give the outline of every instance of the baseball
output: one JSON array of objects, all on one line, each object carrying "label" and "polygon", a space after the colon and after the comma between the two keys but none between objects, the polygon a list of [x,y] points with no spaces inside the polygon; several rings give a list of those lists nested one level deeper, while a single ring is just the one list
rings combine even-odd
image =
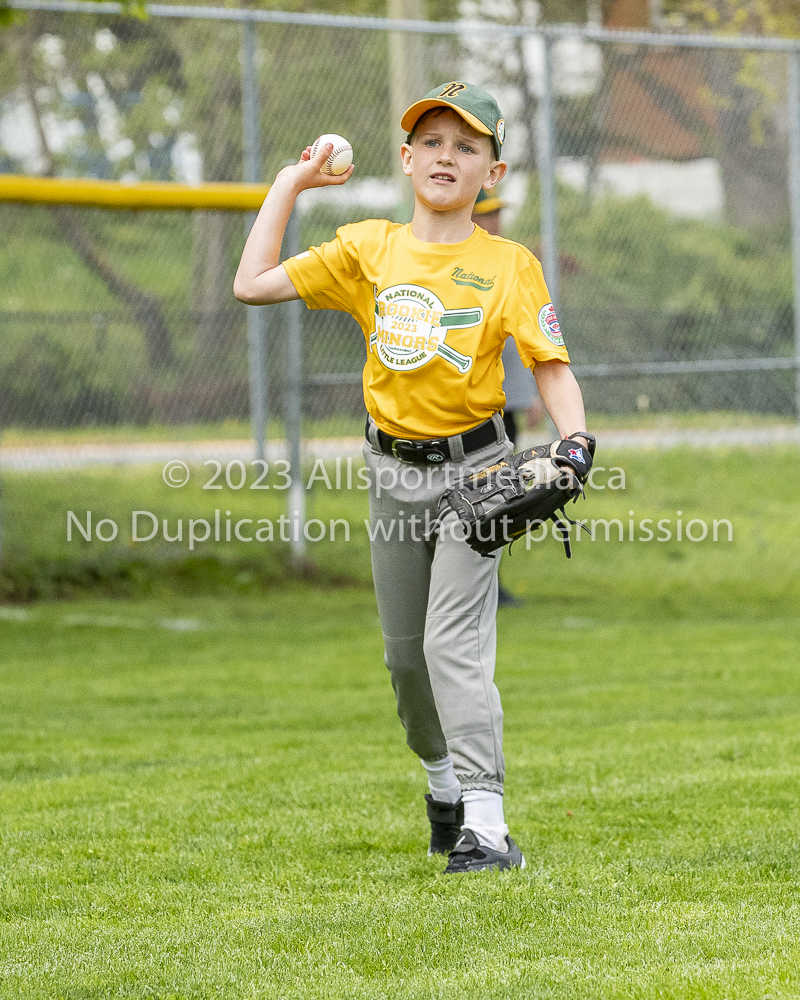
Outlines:
[{"label": "baseball", "polygon": [[335,176],[343,174],[351,165],[353,158],[353,150],[349,142],[341,136],[336,134],[323,134],[316,139],[311,148],[312,158],[323,144],[333,143],[333,149],[329,157],[321,167],[321,172],[326,174]]}]

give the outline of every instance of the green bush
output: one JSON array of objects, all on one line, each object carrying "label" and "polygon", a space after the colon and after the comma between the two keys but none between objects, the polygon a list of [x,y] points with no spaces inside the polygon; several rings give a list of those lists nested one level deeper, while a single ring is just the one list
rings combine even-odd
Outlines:
[{"label": "green bush", "polygon": [[[643,197],[628,199],[607,195],[593,199],[572,188],[559,185],[560,316],[574,363],[673,361],[793,355],[793,309],[789,227],[743,229],[726,224],[676,218]],[[621,413],[634,411],[644,395],[651,410],[733,409],[791,414],[795,407],[792,372],[778,370],[583,380],[583,389],[588,405],[594,412]],[[532,182],[526,202],[506,234],[540,254],[540,197],[538,184]]]},{"label": "green bush", "polygon": [[114,424],[123,419],[127,408],[125,386],[99,386],[94,378],[84,353],[40,330],[20,345],[8,364],[0,365],[0,423],[24,426],[75,426],[85,422],[90,414],[92,421],[103,424]]},{"label": "green bush", "polygon": [[[644,197],[625,199],[609,195],[593,200],[572,188],[558,186],[562,316],[579,320],[577,352],[593,359],[645,360],[649,358],[722,357],[792,353],[792,280],[789,227],[748,230],[724,224],[676,218]],[[540,202],[538,185],[532,183],[526,203],[506,235],[539,252]]]}]

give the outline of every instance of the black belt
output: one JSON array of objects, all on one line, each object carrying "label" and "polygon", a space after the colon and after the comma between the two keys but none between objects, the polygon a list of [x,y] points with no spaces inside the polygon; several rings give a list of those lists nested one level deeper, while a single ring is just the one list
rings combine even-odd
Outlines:
[{"label": "black belt", "polygon": [[[377,428],[377,438],[380,449],[384,454],[391,455],[401,462],[410,464],[437,465],[452,458],[448,437],[421,440],[394,438]],[[498,441],[497,431],[491,419],[461,434],[464,456]],[[370,439],[370,426],[368,418],[366,428],[367,441]]]}]

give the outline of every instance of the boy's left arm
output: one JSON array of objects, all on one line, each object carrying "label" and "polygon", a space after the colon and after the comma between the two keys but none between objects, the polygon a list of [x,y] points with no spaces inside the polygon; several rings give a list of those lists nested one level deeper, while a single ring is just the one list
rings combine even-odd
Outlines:
[{"label": "boy's left arm", "polygon": [[[534,369],[534,374],[540,395],[562,439],[579,431],[587,430],[582,396],[580,388],[568,364],[562,361],[556,359],[537,363]],[[581,437],[584,442],[587,446],[589,442]]]}]

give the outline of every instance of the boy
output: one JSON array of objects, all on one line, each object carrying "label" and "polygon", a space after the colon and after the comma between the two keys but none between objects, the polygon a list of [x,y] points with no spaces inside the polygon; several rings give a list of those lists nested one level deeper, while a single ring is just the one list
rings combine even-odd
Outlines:
[{"label": "boy", "polygon": [[236,298],[254,305],[302,298],[309,307],[345,310],[358,320],[368,344],[363,386],[368,415],[364,456],[370,475],[371,560],[386,657],[409,747],[419,756],[428,777],[427,809],[432,828],[429,854],[449,854],[447,873],[524,867],[524,857],[508,833],[503,808],[502,708],[494,680],[498,557],[480,557],[455,532],[453,513],[436,525],[438,498],[463,474],[484,468],[511,454],[502,419],[502,346],[513,335],[524,363],[534,368],[539,392],[563,438],[585,428],[583,405],[538,262],[524,247],[487,234],[470,220],[479,190],[491,190],[507,172],[501,153],[505,126],[494,97],[469,83],[452,82],[431,92],[405,112],[401,124],[409,134],[400,151],[404,171],[412,180],[416,200],[411,224],[403,226],[376,219],[340,228],[334,241],[279,263],[282,236],[297,194],[306,188],[346,183],[354,168],[337,178],[319,172],[331,149],[327,146],[279,172],[248,238],[234,284]]}]

